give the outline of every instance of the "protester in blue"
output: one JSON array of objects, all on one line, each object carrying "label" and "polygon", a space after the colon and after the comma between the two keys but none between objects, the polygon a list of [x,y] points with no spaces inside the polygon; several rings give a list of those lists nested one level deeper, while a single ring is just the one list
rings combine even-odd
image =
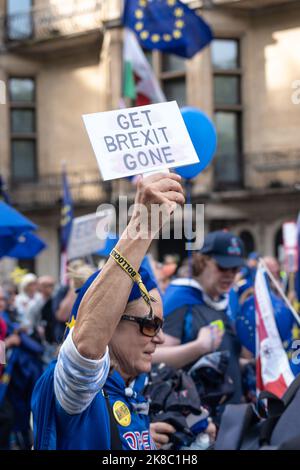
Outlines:
[{"label": "protester in blue", "polygon": [[[35,449],[108,449],[149,450],[155,447],[150,433],[147,403],[141,393],[145,383],[145,373],[150,372],[152,356],[157,345],[162,342],[162,304],[154,281],[148,270],[142,265],[140,270],[141,280],[136,273],[157,231],[150,232],[151,216],[145,217],[145,211],[139,211],[140,204],[147,208],[149,215],[151,204],[164,204],[170,216],[176,206],[175,202],[183,204],[184,198],[179,175],[156,174],[138,182],[133,216],[102,271],[91,276],[81,289],[75,303],[69,325],[70,331],[60,350],[57,362],[52,362],[35,387],[32,400],[34,427]],[[133,279],[139,284],[132,287]]]},{"label": "protester in blue", "polygon": [[241,377],[239,364],[240,344],[232,327],[228,314],[228,293],[239,269],[243,264],[243,244],[240,238],[229,232],[221,231],[216,231],[208,234],[205,238],[204,245],[200,252],[193,255],[193,277],[177,279],[172,282],[167,289],[164,298],[164,324],[165,342],[156,351],[153,362],[164,362],[172,367],[190,369],[201,356],[216,351],[230,351],[228,372],[234,383],[234,394],[230,401],[237,404],[241,400]]}]

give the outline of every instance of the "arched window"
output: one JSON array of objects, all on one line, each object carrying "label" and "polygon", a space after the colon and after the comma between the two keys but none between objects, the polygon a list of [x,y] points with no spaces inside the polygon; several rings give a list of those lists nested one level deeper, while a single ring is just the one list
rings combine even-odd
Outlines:
[{"label": "arched window", "polygon": [[255,241],[253,236],[251,232],[246,230],[245,230],[240,233],[240,237],[244,243],[245,247],[246,255],[247,257],[251,252],[255,251]]}]

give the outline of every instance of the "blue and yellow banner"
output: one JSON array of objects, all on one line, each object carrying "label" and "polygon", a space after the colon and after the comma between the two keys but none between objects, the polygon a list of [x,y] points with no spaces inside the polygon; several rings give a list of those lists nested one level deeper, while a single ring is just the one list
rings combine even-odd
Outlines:
[{"label": "blue and yellow banner", "polygon": [[64,169],[63,174],[63,196],[62,200],[61,219],[61,252],[66,250],[71,231],[73,218],[73,203],[68,183],[67,175]]}]

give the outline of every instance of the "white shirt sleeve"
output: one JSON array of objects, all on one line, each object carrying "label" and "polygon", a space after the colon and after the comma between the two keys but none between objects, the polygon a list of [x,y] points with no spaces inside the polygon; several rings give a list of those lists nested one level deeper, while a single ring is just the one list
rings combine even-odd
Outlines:
[{"label": "white shirt sleeve", "polygon": [[82,413],[91,403],[96,395],[103,386],[107,378],[109,372],[110,364],[109,355],[107,346],[104,356],[99,360],[88,359],[80,355],[73,341],[72,337],[73,329],[71,329],[68,336],[61,347],[54,373],[54,389],[56,398],[61,406],[67,413],[72,415]]}]

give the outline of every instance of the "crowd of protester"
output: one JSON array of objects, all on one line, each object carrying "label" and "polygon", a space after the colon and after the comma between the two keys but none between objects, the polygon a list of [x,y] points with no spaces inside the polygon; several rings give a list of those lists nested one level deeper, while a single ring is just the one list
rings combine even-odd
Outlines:
[{"label": "crowd of protester", "polygon": [[[85,416],[87,409],[95,403],[95,383],[109,394],[123,397],[136,396],[134,406],[138,409],[148,409],[151,422],[149,437],[143,437],[145,446],[202,449],[208,448],[213,444],[225,404],[255,401],[255,313],[253,287],[259,254],[251,253],[244,264],[244,245],[238,237],[227,231],[216,231],[207,235],[201,252],[193,253],[190,262],[185,259],[180,263],[178,257],[170,254],[161,263],[148,256],[147,268],[141,267],[142,278],[153,299],[156,323],[144,324],[139,316],[146,315],[147,308],[138,290],[130,289],[130,283],[124,289],[124,296],[129,298],[122,320],[107,336],[97,354],[97,326],[92,336],[86,329],[93,329],[95,305],[103,303],[104,317],[109,313],[113,318],[113,312],[105,313],[105,297],[86,300],[91,293],[90,286],[100,278],[105,290],[105,275],[110,269],[104,267],[100,276],[98,269],[82,260],[73,261],[68,267],[69,285],[61,286],[49,275],[38,277],[32,273],[25,274],[18,286],[11,281],[4,281],[0,287],[0,340],[6,344],[6,366],[0,366],[0,449],[30,449],[33,445],[31,402],[33,390],[38,380],[53,359],[59,358],[59,365],[55,378],[56,396],[63,408],[59,415],[60,424],[65,430],[56,448],[77,448],[69,435],[77,425],[75,415]],[[289,354],[292,340],[299,335],[293,317],[277,292],[273,289],[276,322],[285,350]],[[264,261],[278,282],[284,287],[285,281],[276,258],[266,257]],[[92,365],[96,381],[81,395],[83,369]],[[110,367],[118,372],[104,384],[103,371]],[[78,325],[69,336],[71,318],[78,313]],[[141,336],[134,338],[131,321],[139,325]],[[65,386],[67,382],[78,400],[72,402]],[[130,388],[124,377],[135,378],[135,385]],[[112,267],[113,278],[118,279],[118,265]],[[94,448],[92,443],[86,441],[86,448]],[[101,324],[99,331],[106,332],[106,326]],[[122,240],[117,246],[127,250]],[[72,359],[81,366],[76,371]],[[300,369],[294,365],[293,372],[297,375]],[[70,379],[68,370],[73,367],[73,375]],[[75,376],[78,387],[73,389]],[[136,422],[137,429],[145,424]],[[82,441],[83,437],[79,430],[78,439]],[[120,445],[127,448],[122,438]],[[139,353],[139,348],[144,348],[145,352]],[[128,448],[135,448],[132,441]],[[151,355],[152,368],[148,360]],[[106,351],[109,343],[109,357]]]}]

